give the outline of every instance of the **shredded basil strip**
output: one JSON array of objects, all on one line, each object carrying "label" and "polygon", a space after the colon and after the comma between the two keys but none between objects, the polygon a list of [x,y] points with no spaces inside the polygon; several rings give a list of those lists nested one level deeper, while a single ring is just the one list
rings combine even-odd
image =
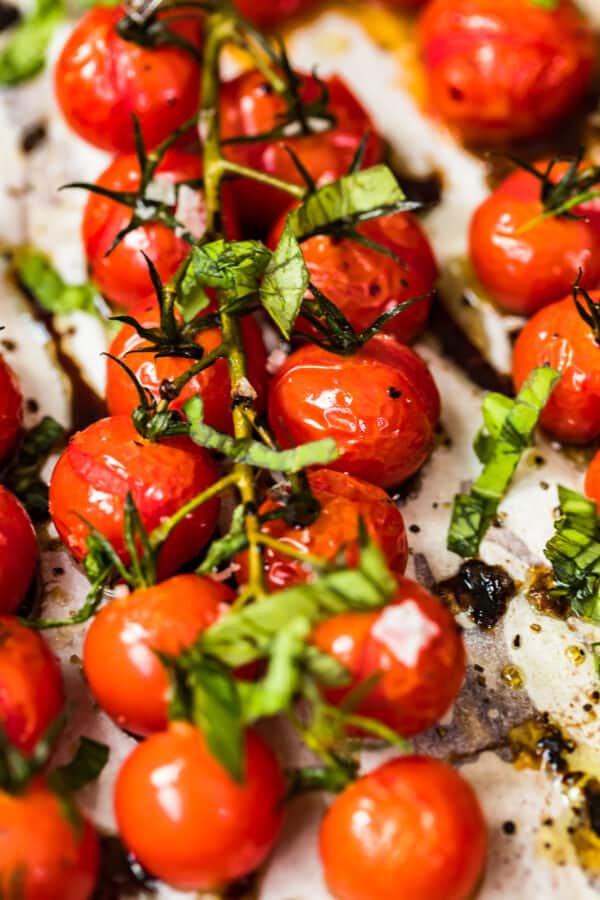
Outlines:
[{"label": "shredded basil strip", "polygon": [[259,290],[259,280],[271,260],[271,252],[259,241],[251,240],[230,242],[218,240],[211,243],[193,247],[191,258],[181,284],[181,291],[184,298],[196,293],[199,287],[210,287],[217,288],[224,292],[230,301],[240,301]]}]

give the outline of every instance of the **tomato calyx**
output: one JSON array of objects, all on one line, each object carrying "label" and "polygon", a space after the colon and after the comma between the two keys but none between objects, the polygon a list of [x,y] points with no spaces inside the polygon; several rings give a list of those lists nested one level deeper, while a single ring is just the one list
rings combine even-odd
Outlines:
[{"label": "tomato calyx", "polygon": [[583,272],[580,267],[578,276],[573,286],[573,299],[578,312],[582,319],[591,329],[595,339],[596,343],[600,345],[600,303],[594,300],[581,283]]},{"label": "tomato calyx", "polygon": [[[127,12],[116,24],[116,32],[122,40],[136,44],[141,47],[155,49],[167,46],[177,47],[189,53],[200,65],[202,61],[202,54],[194,44],[178,33],[169,28],[166,20],[160,19],[149,3],[149,14],[140,13],[134,9]],[[185,18],[185,12],[180,16]]]},{"label": "tomato calyx", "polygon": [[[518,233],[522,233],[531,229],[541,222],[554,217],[560,217],[571,220],[589,221],[585,214],[572,212],[575,207],[600,197],[600,189],[593,189],[600,184],[600,166],[590,164],[580,169],[584,156],[584,149],[580,148],[576,155],[571,159],[558,156],[551,158],[544,169],[542,170],[514,156],[508,156],[516,165],[530,174],[540,182],[540,199],[544,209],[543,213],[521,226]],[[556,166],[568,160],[570,164],[557,181],[552,177]]]}]

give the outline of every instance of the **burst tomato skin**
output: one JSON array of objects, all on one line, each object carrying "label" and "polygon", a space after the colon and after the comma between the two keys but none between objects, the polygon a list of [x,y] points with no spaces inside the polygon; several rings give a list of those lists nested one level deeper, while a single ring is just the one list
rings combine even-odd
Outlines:
[{"label": "burst tomato skin", "polygon": [[336,439],[340,457],[328,466],[383,487],[393,487],[415,473],[426,460],[432,448],[435,427],[440,411],[440,398],[434,381],[426,365],[417,354],[388,335],[377,335],[354,355],[345,357],[328,352],[315,345],[307,345],[293,352],[275,376],[271,385],[268,402],[269,422],[280,445],[285,447],[327,437]]},{"label": "burst tomato skin", "polygon": [[[549,399],[540,418],[541,425],[554,437],[567,443],[588,443],[600,436],[600,348],[596,342],[592,331],[579,314],[571,296],[543,308],[527,322],[514,347],[512,364],[515,387],[518,391],[533,368],[548,364],[563,374]],[[599,302],[600,292],[591,292],[591,296]]]},{"label": "burst tomato skin", "polygon": [[[115,810],[120,834],[126,845],[144,867],[173,887],[192,890],[217,888],[254,870],[269,854],[278,836],[283,819],[284,778],[275,756],[262,739],[251,730],[247,731],[245,741],[246,766],[243,784],[236,784],[210,752],[201,733],[188,723],[180,721],[170,723],[168,730],[154,735],[138,746],[126,761],[117,779],[115,791]],[[159,772],[169,772],[168,780],[157,777]]]},{"label": "burst tomato skin", "polygon": [[[407,539],[402,513],[383,490],[369,483],[329,469],[318,469],[309,474],[310,488],[321,505],[319,517],[308,526],[298,527],[288,526],[282,518],[264,522],[263,531],[296,549],[305,551],[326,560],[334,561],[342,548],[350,565],[356,565],[359,556],[358,521],[361,516],[371,538],[375,540],[385,554],[388,565],[393,572],[401,574],[405,571],[408,555]],[[310,580],[310,572],[298,561],[266,547],[264,551],[264,563],[269,590],[275,591]],[[245,553],[235,558],[241,569],[237,576],[239,582],[244,583],[247,576],[247,557]],[[260,514],[267,514],[282,504],[269,498],[260,508]]]},{"label": "burst tomato skin", "polygon": [[419,756],[405,756],[391,761],[356,781],[334,800],[323,820],[320,833],[320,852],[329,889],[336,900],[395,900],[402,896],[413,900],[468,900],[476,887],[484,866],[487,846],[486,826],[477,797],[468,782],[456,771],[440,760]]},{"label": "burst tomato skin", "polygon": [[[133,370],[142,386],[151,392],[155,399],[160,400],[160,386],[163,380],[175,378],[187,371],[193,365],[194,360],[172,357],[157,357],[151,352],[139,352],[140,348],[148,345],[146,340],[138,335],[134,328],[125,324],[114,338],[110,348],[110,354],[122,360]],[[231,400],[231,385],[226,358],[220,360],[191,379],[170,405],[170,409],[180,409],[191,396],[201,395],[204,405],[204,421],[215,429],[232,433]],[[267,356],[260,329],[253,318],[246,316],[241,321],[241,331],[246,355],[249,381],[257,393],[255,408],[260,412],[264,409],[267,386],[266,362]],[[120,367],[108,358],[106,396],[108,409],[111,415],[130,414],[139,403],[139,397],[131,380]],[[139,306],[132,312],[138,323],[147,329],[159,326],[160,317],[156,301],[150,301]],[[195,341],[207,354],[222,344],[221,328],[215,327],[197,333]]]},{"label": "burst tomato skin", "polygon": [[38,549],[36,535],[30,519],[26,511],[14,495],[0,484],[0,613],[14,613],[24,599],[34,575],[38,557]]},{"label": "burst tomato skin", "polygon": [[15,374],[0,355],[0,463],[4,462],[12,453],[15,449],[21,432],[23,420],[23,398]]},{"label": "burst tomato skin", "polygon": [[570,0],[560,0],[554,11],[526,0],[433,0],[425,8],[420,21],[420,40],[428,81],[430,108],[468,141],[476,143],[500,143],[544,134],[580,101],[590,83],[594,67],[595,49],[592,29]]},{"label": "burst tomato skin", "polygon": [[[470,257],[477,276],[492,297],[508,311],[523,315],[530,315],[543,306],[565,296],[571,288],[581,268],[583,288],[594,288],[600,280],[600,201],[596,200],[575,208],[573,212],[583,218],[572,220],[562,217],[553,217],[520,232],[521,228],[544,213],[544,207],[540,198],[541,182],[530,173],[520,170],[508,176],[475,211],[470,225]],[[557,180],[565,173],[568,163],[559,163],[553,169],[553,180]],[[546,170],[547,162],[543,161],[535,165],[541,171]],[[582,168],[589,164],[582,162]]]},{"label": "burst tomato skin", "polygon": [[452,704],[464,680],[465,668],[465,651],[460,631],[453,617],[438,599],[410,579],[399,576],[397,591],[391,604],[384,609],[373,613],[354,612],[336,615],[317,626],[311,639],[321,650],[335,656],[353,675],[352,686],[331,692],[331,700],[337,704],[344,699],[350,689],[380,672],[382,676],[357,709],[360,714],[374,718],[405,736],[412,736],[434,725]]},{"label": "burst tomato skin", "polygon": [[[138,590],[109,602],[95,617],[86,635],[83,657],[84,672],[93,695],[102,708],[124,729],[139,735],[147,735],[166,728],[169,685],[165,670],[155,651],[175,656],[194,642],[198,635],[213,623],[236,596],[231,589],[213,580],[190,574],[173,577],[154,586]],[[110,657],[110,667],[105,663]]]},{"label": "burst tomato skin", "polygon": [[[55,69],[55,92],[61,110],[70,127],[81,137],[93,145],[114,154],[131,152],[135,148],[132,114],[137,115],[146,148],[151,149],[168,137],[179,126],[194,115],[199,103],[200,66],[191,53],[174,46],[167,46],[156,49],[141,47],[118,36],[116,26],[125,13],[124,7],[111,8],[98,6],[85,13],[73,31],[60,56]],[[166,20],[176,17],[168,26],[198,49],[202,48],[202,16],[190,9],[183,19],[176,15],[182,10],[162,14],[160,18]]]},{"label": "burst tomato skin", "polygon": [[270,28],[276,26],[291,17],[307,11],[314,6],[314,0],[235,0],[236,6],[243,16],[261,28]]},{"label": "burst tomato skin", "polygon": [[[121,559],[128,560],[123,533],[123,510],[127,493],[131,492],[145,528],[149,532],[217,480],[216,468],[208,453],[186,438],[172,438],[154,443],[142,439],[135,429],[129,416],[117,416],[101,419],[74,435],[57,463],[50,482],[50,514],[61,538],[76,559],[82,560],[87,552],[86,539],[89,530],[82,517],[110,541]],[[162,549],[159,560],[159,574],[163,578],[197,555],[209,539],[215,526],[219,505],[218,500],[212,499],[192,512],[175,528]]]}]

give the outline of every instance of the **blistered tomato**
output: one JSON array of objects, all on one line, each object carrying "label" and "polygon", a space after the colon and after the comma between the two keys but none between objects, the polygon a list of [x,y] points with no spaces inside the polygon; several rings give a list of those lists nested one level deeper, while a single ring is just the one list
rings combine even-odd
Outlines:
[{"label": "blistered tomato", "polygon": [[14,495],[0,484],[0,612],[9,613],[15,612],[25,597],[34,575],[38,557],[38,549],[36,535],[30,519],[26,511]]}]

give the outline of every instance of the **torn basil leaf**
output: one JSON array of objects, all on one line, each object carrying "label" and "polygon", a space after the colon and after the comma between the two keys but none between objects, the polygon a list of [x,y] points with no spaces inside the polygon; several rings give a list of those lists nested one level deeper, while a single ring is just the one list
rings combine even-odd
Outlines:
[{"label": "torn basil leaf", "polygon": [[21,443],[17,458],[11,465],[5,475],[5,483],[22,502],[34,523],[40,522],[48,517],[48,486],[40,477],[40,471],[46,460],[48,455],[65,437],[65,429],[51,417],[47,416],[26,433]]},{"label": "torn basil leaf", "polygon": [[244,736],[241,703],[237,684],[232,674],[219,661],[205,658],[196,661],[188,676],[192,699],[192,715],[194,723],[201,730],[211,752],[221,763],[237,783],[242,782],[244,773]]},{"label": "torn basil leaf", "polygon": [[261,242],[252,240],[231,242],[219,240],[194,248],[181,284],[181,292],[184,300],[197,293],[199,287],[210,287],[223,291],[231,302],[238,302],[259,290],[259,281],[270,261],[271,253]]},{"label": "torn basil leaf", "polygon": [[86,737],[81,737],[76,753],[69,763],[53,770],[48,777],[48,781],[53,790],[62,793],[71,793],[78,790],[97,779],[109,759],[109,748],[104,744]]},{"label": "torn basil leaf", "polygon": [[286,222],[281,238],[266,268],[260,289],[260,301],[286,339],[290,338],[292,329],[301,307],[309,282],[309,275],[300,246],[290,224]]},{"label": "torn basil leaf", "polygon": [[26,289],[43,309],[52,314],[63,315],[77,311],[98,314],[97,299],[97,291],[90,282],[79,285],[68,285],[61,277],[46,254],[32,248],[24,248],[17,251],[14,258],[14,267],[17,277]]}]

